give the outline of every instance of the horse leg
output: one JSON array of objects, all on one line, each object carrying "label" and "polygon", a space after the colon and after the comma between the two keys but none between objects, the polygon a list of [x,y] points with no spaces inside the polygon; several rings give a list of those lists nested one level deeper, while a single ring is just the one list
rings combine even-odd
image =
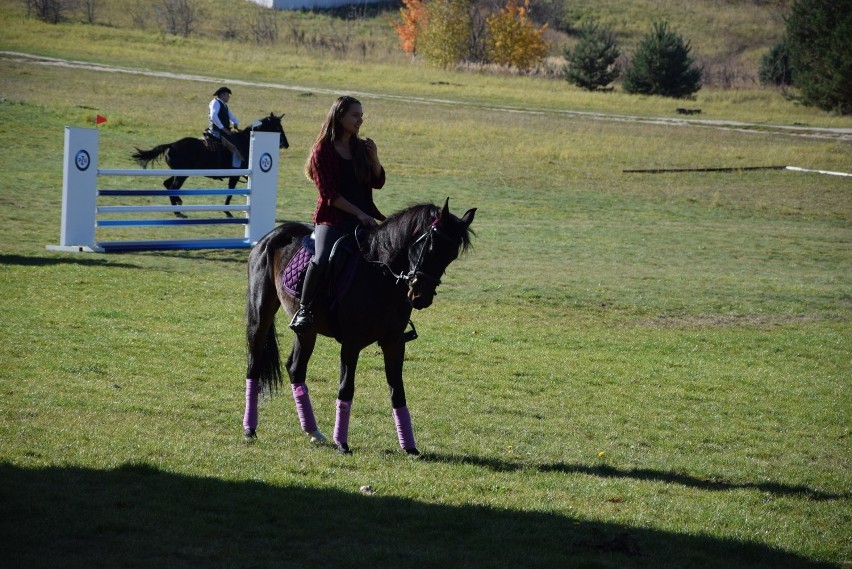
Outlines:
[{"label": "horse leg", "polygon": [[[163,184],[167,190],[179,190],[184,182],[186,181],[187,177],[183,176],[172,176],[164,181]],[[178,206],[183,205],[182,199],[178,196],[169,196],[170,201],[172,206]],[[179,218],[187,218],[187,216],[181,212],[175,212],[175,216]]]},{"label": "horse leg", "polygon": [[273,390],[280,375],[280,370],[278,360],[279,354],[274,321],[275,315],[281,305],[273,283],[266,279],[266,274],[255,270],[249,277],[249,296],[246,312],[247,323],[246,334],[248,352],[246,376],[246,407],[243,421],[244,435],[247,440],[255,438],[258,421],[258,395],[261,390]]},{"label": "horse leg", "polygon": [[[239,177],[231,176],[228,183],[228,189],[233,190],[236,186],[239,180]],[[224,205],[230,205],[232,199],[232,195],[227,195],[225,200]],[[228,211],[223,212],[227,218],[231,218],[234,216]]]},{"label": "horse leg", "polygon": [[245,440],[249,441],[256,438],[256,430],[258,422],[258,380],[246,377],[246,390],[245,392],[246,404],[243,421],[244,433]]},{"label": "horse leg", "polygon": [[402,374],[405,351],[405,341],[401,335],[400,338],[390,343],[380,343],[384,359],[386,377],[390,394],[393,416],[400,448],[410,455],[418,456],[421,454],[416,447],[416,442],[414,437],[410,414],[407,405]]},{"label": "horse leg", "polygon": [[336,414],[333,440],[342,454],[351,454],[348,444],[348,436],[351,408],[354,397],[355,387],[355,374],[360,350],[355,349],[345,344],[340,347],[340,380],[336,405]]},{"label": "horse leg", "polygon": [[286,365],[291,384],[291,388],[301,428],[310,438],[311,442],[318,444],[325,443],[328,439],[318,430],[307,386],[305,382],[308,362],[312,354],[316,341],[316,334],[304,334],[295,337],[292,349]]}]

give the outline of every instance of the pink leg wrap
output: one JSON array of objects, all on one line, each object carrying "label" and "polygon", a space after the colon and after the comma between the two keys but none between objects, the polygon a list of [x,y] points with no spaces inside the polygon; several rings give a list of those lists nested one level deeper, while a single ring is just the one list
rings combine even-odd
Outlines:
[{"label": "pink leg wrap", "polygon": [[351,407],[353,402],[346,402],[338,399],[336,402],[336,417],[333,438],[334,442],[339,445],[348,445],[348,435]]},{"label": "pink leg wrap", "polygon": [[256,380],[246,378],[246,405],[243,423],[245,429],[255,430],[258,422],[258,392]]},{"label": "pink leg wrap", "polygon": [[307,387],[305,383],[298,383],[296,384],[291,384],[291,387],[297,412],[302,430],[309,434],[317,430],[317,426],[310,399]]},{"label": "pink leg wrap", "polygon": [[407,450],[416,448],[416,444],[415,440],[409,411],[407,407],[402,407],[398,409],[393,409],[393,416],[396,427],[400,448]]}]

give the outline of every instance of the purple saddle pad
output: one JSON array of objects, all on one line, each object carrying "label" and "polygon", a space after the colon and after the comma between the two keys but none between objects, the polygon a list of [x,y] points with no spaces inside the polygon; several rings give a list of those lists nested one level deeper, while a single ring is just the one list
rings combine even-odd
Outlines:
[{"label": "purple saddle pad", "polygon": [[287,264],[282,275],[282,288],[289,294],[296,298],[300,298],[304,280],[306,269],[314,254],[314,243],[309,234],[303,240],[300,248]]}]

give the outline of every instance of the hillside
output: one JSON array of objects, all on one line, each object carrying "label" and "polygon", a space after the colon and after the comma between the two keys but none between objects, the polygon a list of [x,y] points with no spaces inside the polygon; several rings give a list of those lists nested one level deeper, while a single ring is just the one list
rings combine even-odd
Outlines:
[{"label": "hillside", "polygon": [[651,28],[653,21],[667,20],[674,30],[691,43],[695,57],[707,70],[706,84],[721,87],[753,85],[757,83],[757,73],[761,57],[784,34],[784,18],[789,12],[793,0],[692,0],[685,2],[666,0],[565,0],[568,21],[573,25],[588,19],[594,19],[614,30],[628,53]]},{"label": "hillside", "polygon": [[[532,0],[531,11],[539,21],[548,23],[552,50],[548,66],[552,74],[559,70],[564,47],[572,45],[575,40],[573,33],[582,22],[594,19],[615,30],[627,55],[656,20],[663,19],[669,22],[674,30],[690,41],[695,57],[707,71],[706,86],[737,87],[755,85],[760,57],[783,35],[784,19],[793,0],[694,0],[684,3],[667,0]],[[188,0],[191,10],[190,35],[222,39],[226,46],[233,42],[253,44],[260,49],[328,56],[338,59],[388,63],[407,61],[398,46],[398,38],[389,22],[398,18],[399,1],[372,7],[363,5],[323,12],[280,12],[260,7],[251,1],[229,2],[222,0]],[[105,27],[163,32],[170,17],[164,10],[165,3],[136,1],[100,0],[87,16],[81,9],[65,11],[68,21],[91,21]],[[23,12],[21,0],[1,0],[0,7],[4,12]]]}]

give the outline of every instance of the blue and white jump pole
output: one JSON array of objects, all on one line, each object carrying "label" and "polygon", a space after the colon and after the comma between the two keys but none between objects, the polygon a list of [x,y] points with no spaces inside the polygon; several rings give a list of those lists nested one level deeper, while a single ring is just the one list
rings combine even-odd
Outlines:
[{"label": "blue and white jump pole", "polygon": [[[59,245],[48,245],[47,250],[82,252],[108,252],[154,250],[221,248],[249,248],[275,226],[279,161],[279,133],[253,132],[249,154],[249,167],[245,169],[192,170],[100,169],[98,161],[99,131],[95,129],[65,127],[65,140],[62,213]],[[124,241],[96,241],[96,227],[153,227],[214,224],[245,224],[244,238],[215,238]],[[130,190],[98,190],[98,177],[153,176],[158,177],[181,176],[247,176],[247,189]],[[99,206],[97,197],[102,196],[201,196],[205,195],[246,195],[246,204],[177,206]],[[103,214],[154,213],[183,212],[232,211],[245,213],[245,217],[197,219],[103,219]]]}]

